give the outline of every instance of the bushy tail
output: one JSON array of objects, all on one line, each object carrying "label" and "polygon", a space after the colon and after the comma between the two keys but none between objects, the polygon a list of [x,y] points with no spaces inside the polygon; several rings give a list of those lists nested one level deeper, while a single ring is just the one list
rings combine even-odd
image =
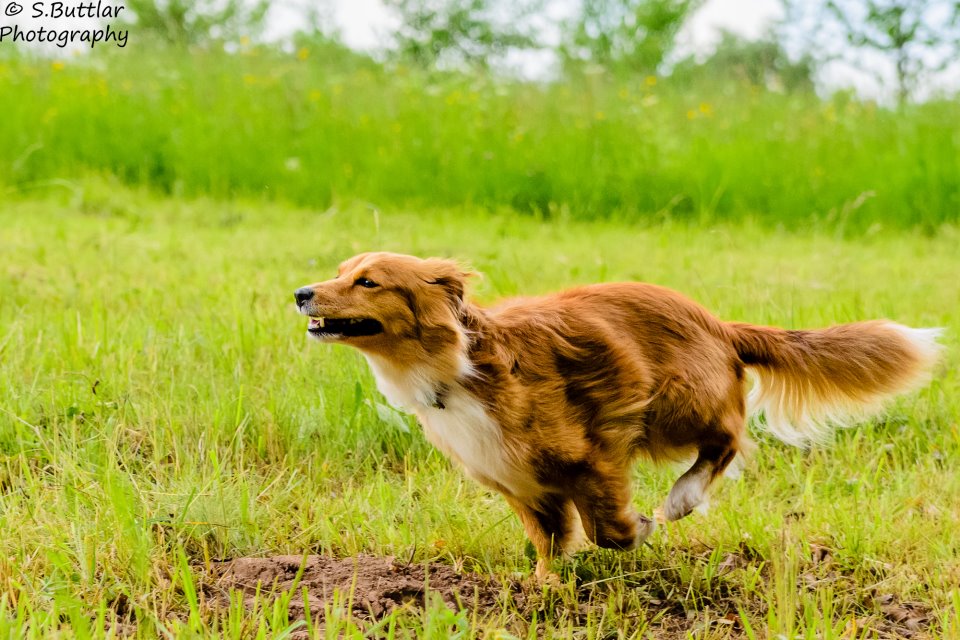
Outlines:
[{"label": "bushy tail", "polygon": [[865,416],[878,409],[886,399],[919,386],[929,380],[931,370],[938,358],[941,346],[937,341],[942,329],[914,329],[888,321],[867,321],[834,326],[826,329],[797,331],[739,323],[726,324],[734,346],[742,361],[757,374],[759,380],[747,397],[751,413],[763,413],[767,430],[786,443],[800,446],[825,439],[831,428]]}]

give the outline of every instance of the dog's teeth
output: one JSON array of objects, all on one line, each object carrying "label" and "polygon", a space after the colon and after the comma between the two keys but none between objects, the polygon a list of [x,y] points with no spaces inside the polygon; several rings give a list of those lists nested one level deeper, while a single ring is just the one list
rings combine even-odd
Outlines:
[{"label": "dog's teeth", "polygon": [[320,328],[324,328],[325,324],[325,318],[321,317],[317,319],[317,322]]}]

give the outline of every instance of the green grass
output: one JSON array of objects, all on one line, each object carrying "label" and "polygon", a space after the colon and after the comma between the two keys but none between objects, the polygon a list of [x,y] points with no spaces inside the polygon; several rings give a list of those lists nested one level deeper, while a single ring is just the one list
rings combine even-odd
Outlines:
[{"label": "green grass", "polygon": [[0,130],[0,189],[22,192],[95,173],[176,195],[261,198],[321,208],[360,200],[381,207],[477,207],[583,219],[731,221],[749,218],[791,228],[814,226],[858,233],[875,227],[936,229],[941,223],[958,221],[960,198],[960,102],[943,100],[894,112],[844,95],[825,101],[813,95],[781,95],[745,85],[688,88],[666,78],[613,79],[591,75],[545,86],[474,76],[429,74],[333,57],[344,53],[313,45],[288,56],[263,48],[247,48],[237,55],[151,51],[137,56],[129,51],[61,61],[0,58],[0,95],[5,95]]},{"label": "green grass", "polygon": [[[866,627],[884,620],[882,603],[918,602],[933,635],[960,638],[960,390],[956,336],[960,334],[960,231],[942,226],[936,235],[876,231],[851,243],[839,233],[771,231],[748,221],[703,229],[673,222],[644,227],[614,222],[551,221],[465,208],[417,212],[359,206],[321,211],[233,201],[163,198],[107,181],[76,182],[67,199],[59,191],[6,199],[0,215],[0,637],[101,637],[118,609],[133,612],[139,636],[272,637],[288,626],[284,611],[266,603],[257,611],[212,612],[197,593],[198,570],[211,560],[246,555],[316,552],[345,556],[361,552],[438,560],[503,577],[531,571],[522,529],[501,498],[468,481],[425,442],[415,422],[385,407],[361,358],[351,350],[308,343],[290,300],[294,287],[329,276],[340,259],[362,250],[383,249],[461,257],[487,275],[475,288],[480,300],[539,293],[588,282],[636,278],[684,290],[726,319],[804,327],[885,316],[911,325],[948,327],[946,363],[930,387],[894,402],[886,418],[840,433],[832,449],[803,452],[765,439],[740,480],[722,482],[710,512],[674,524],[638,553],[585,552],[565,575],[583,583],[474,615],[432,607],[426,613],[398,612],[384,624],[398,637],[496,634],[498,629],[522,637],[639,637],[655,632],[663,602],[691,613],[685,628],[696,637],[873,637]],[[664,498],[678,470],[638,467],[635,502],[647,514]],[[350,621],[334,618],[327,637],[360,633]],[[821,546],[829,550],[828,561],[811,559]]]}]

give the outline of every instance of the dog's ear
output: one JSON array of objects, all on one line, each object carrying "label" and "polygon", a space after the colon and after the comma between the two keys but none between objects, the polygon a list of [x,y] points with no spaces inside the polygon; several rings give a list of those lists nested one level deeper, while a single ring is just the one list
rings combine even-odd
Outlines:
[{"label": "dog's ear", "polygon": [[433,258],[419,262],[418,277],[421,282],[421,295],[414,297],[416,321],[416,330],[425,349],[432,352],[437,352],[449,347],[453,343],[459,344],[463,339],[463,322],[465,309],[464,298],[467,281],[471,273],[452,260]]},{"label": "dog's ear", "polygon": [[435,258],[430,258],[424,261],[425,273],[424,280],[428,285],[442,287],[455,309],[459,310],[463,303],[467,282],[475,273],[462,267],[456,262],[452,260]]}]

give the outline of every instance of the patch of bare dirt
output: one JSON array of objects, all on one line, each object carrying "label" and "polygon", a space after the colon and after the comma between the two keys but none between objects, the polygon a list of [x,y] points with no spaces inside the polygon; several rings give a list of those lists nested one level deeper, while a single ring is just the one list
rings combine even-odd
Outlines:
[{"label": "patch of bare dirt", "polygon": [[[421,609],[438,597],[452,609],[485,612],[498,610],[504,598],[509,598],[511,607],[524,619],[537,612],[540,620],[558,613],[577,626],[602,615],[610,605],[603,573],[590,582],[579,576],[575,600],[548,598],[535,584],[511,582],[503,583],[487,575],[459,572],[447,564],[400,563],[390,557],[362,555],[341,559],[319,556],[281,556],[261,558],[241,558],[217,564],[202,579],[207,602],[215,608],[228,607],[232,590],[240,592],[247,609],[270,604],[271,599],[290,592],[289,620],[304,620],[308,604],[310,613],[322,627],[325,608],[333,604],[336,591],[341,615],[349,615],[359,623],[377,621],[399,607]],[[728,586],[727,576],[755,566],[758,561],[746,550],[726,554],[717,567],[717,583],[711,592],[698,594],[698,607],[688,610],[679,595],[689,588],[680,575],[670,571],[640,571],[635,578],[625,578],[624,587],[641,592],[642,612],[623,610],[610,611],[619,616],[649,621],[651,634],[663,639],[716,634],[729,639],[745,637],[738,611],[743,609],[762,619],[767,605],[759,600],[745,601],[736,585],[736,575]],[[879,638],[927,638],[934,618],[928,605],[904,601],[892,594],[866,597],[864,614],[851,623],[851,636],[867,631]],[[829,548],[813,545],[813,556],[807,570],[798,576],[798,589],[815,590],[827,584],[856,588],[852,578],[835,568]]]},{"label": "patch of bare dirt", "polygon": [[[308,605],[312,616],[323,615],[325,605],[331,605],[336,591],[343,606],[350,605],[349,614],[359,619],[373,620],[381,617],[397,607],[412,605],[418,608],[424,608],[429,594],[437,594],[452,610],[461,608],[487,610],[496,607],[505,588],[512,591],[515,604],[524,597],[516,584],[503,584],[489,577],[468,573],[458,573],[450,565],[402,563],[388,557],[360,555],[343,559],[320,556],[281,556],[261,558],[241,558],[219,564],[206,582],[206,590],[212,605],[228,605],[230,590],[242,591],[245,604],[252,608],[259,587],[261,603],[265,594],[279,594],[296,589],[289,606],[290,620],[301,620],[305,618],[304,587],[307,591]],[[303,572],[299,582],[294,582],[302,566]]]}]

